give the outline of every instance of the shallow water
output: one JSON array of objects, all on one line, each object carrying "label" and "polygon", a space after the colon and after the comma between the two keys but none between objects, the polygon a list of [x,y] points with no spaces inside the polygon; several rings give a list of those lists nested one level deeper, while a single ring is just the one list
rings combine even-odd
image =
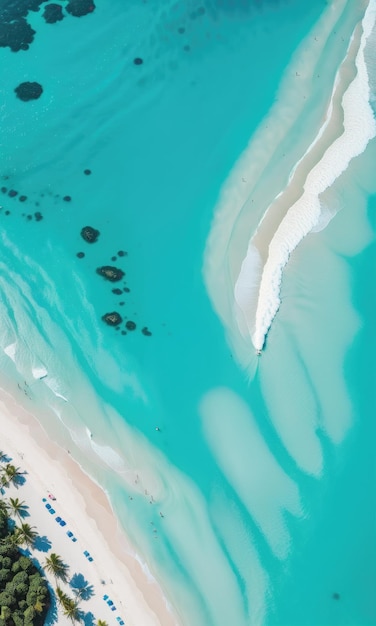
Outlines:
[{"label": "shallow water", "polygon": [[[16,344],[13,371],[9,348],[0,358],[0,365],[14,381],[27,380],[36,406],[52,406],[55,422],[45,413],[45,426],[61,440],[106,489],[122,524],[162,585],[185,625],[269,624],[330,626],[372,624],[376,618],[372,590],[376,576],[371,554],[375,549],[373,512],[375,503],[368,477],[376,471],[371,452],[373,392],[367,374],[374,366],[370,344],[376,340],[370,323],[376,303],[368,298],[367,269],[374,265],[373,230],[366,217],[367,201],[371,215],[373,186],[353,168],[337,193],[342,209],[326,230],[307,238],[290,261],[283,284],[283,304],[268,338],[267,350],[258,365],[252,353],[252,378],[240,367],[206,291],[202,273],[204,250],[221,186],[274,101],[278,105],[280,79],[294,52],[327,6],[322,0],[303,5],[297,1],[128,4],[98,1],[95,11],[79,19],[69,16],[55,25],[45,24],[41,12],[28,14],[37,35],[26,52],[0,48],[3,100],[1,116],[2,185],[20,192],[14,199],[2,193],[1,301],[2,347]],[[12,91],[23,80],[36,80],[43,85],[43,96],[35,102],[20,102]],[[104,325],[100,316],[115,310],[138,327],[124,335]],[[110,284],[96,274],[96,267],[112,263],[126,271],[125,282]],[[312,87],[311,125],[307,124],[307,142],[314,130],[323,92]],[[88,223],[101,231],[99,242],[90,245],[81,240],[80,229]],[[339,59],[347,42],[336,42],[334,35],[328,43],[328,58]],[[361,157],[365,173],[375,154],[370,149]],[[46,369],[48,377],[38,382],[32,371]],[[131,290],[118,297],[110,291],[120,285]],[[150,521],[157,527],[158,541],[153,538]],[[26,219],[40,210],[43,220]],[[145,326],[153,335],[141,334]]]}]

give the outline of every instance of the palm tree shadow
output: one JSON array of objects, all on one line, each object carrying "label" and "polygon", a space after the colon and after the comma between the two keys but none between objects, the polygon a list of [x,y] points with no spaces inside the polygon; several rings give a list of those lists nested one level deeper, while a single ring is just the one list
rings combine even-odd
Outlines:
[{"label": "palm tree shadow", "polygon": [[89,600],[94,594],[94,590],[93,585],[89,584],[89,583],[81,573],[75,573],[72,577],[69,583],[71,587],[82,600]]},{"label": "palm tree shadow", "polygon": [[83,623],[86,626],[94,626],[96,622],[95,617],[92,612],[89,612],[85,613],[85,612],[81,610],[79,614],[80,619]]},{"label": "palm tree shadow", "polygon": [[26,481],[26,479],[24,475],[27,472],[23,472],[23,474],[20,474],[14,477],[13,482],[17,489],[20,486],[24,485]]},{"label": "palm tree shadow", "polygon": [[33,546],[38,551],[46,553],[50,550],[52,546],[51,542],[46,535],[42,536],[39,536],[35,538]]}]

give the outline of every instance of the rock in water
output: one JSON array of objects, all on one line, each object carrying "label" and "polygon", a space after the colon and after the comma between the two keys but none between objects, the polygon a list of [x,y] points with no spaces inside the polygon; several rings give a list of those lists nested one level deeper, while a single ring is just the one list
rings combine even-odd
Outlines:
[{"label": "rock in water", "polygon": [[39,83],[35,82],[23,82],[14,90],[18,98],[23,101],[27,101],[34,100],[39,98],[43,92],[43,88]]},{"label": "rock in water", "polygon": [[122,318],[119,313],[115,312],[110,312],[102,316],[102,320],[107,324],[111,326],[117,326],[122,323]]},{"label": "rock in water", "polygon": [[76,17],[80,17],[89,14],[95,10],[95,5],[93,0],[70,0],[66,8],[67,12]]},{"label": "rock in water", "polygon": [[20,17],[15,10],[14,15],[11,9],[10,12],[6,17],[2,13],[0,19],[0,47],[9,47],[13,52],[17,52],[21,50],[28,50],[34,38],[36,31],[32,29],[24,17]]},{"label": "rock in water", "polygon": [[90,226],[84,226],[81,231],[81,235],[84,240],[89,243],[95,243],[97,240],[100,234],[100,232],[94,228]]},{"label": "rock in water", "polygon": [[116,282],[122,279],[124,275],[124,273],[121,269],[111,266],[103,266],[96,269],[97,273],[102,276],[106,279],[112,282]]},{"label": "rock in water", "polygon": [[62,20],[64,17],[61,5],[52,3],[53,4],[47,4],[45,7],[44,11],[43,16],[46,22],[52,24]]}]

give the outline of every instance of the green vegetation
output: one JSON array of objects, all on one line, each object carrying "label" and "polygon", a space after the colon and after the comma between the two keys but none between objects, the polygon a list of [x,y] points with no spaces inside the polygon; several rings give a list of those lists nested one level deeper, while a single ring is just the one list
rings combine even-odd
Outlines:
[{"label": "green vegetation", "polygon": [[10,463],[6,463],[6,465],[1,468],[1,474],[0,483],[2,487],[7,487],[11,484],[17,484],[21,475],[24,473],[17,467]]},{"label": "green vegetation", "polygon": [[[35,566],[33,562],[19,551],[19,546],[33,547],[38,534],[35,527],[25,522],[24,518],[29,515],[27,504],[18,497],[0,499],[0,626],[43,626],[51,601],[51,593],[47,585],[47,581]],[[71,597],[58,585],[58,581],[67,584],[68,580],[69,567],[57,553],[52,552],[45,560],[43,566],[45,573],[54,575],[56,587],[55,592],[60,611],[73,623],[83,620],[85,614],[79,609],[79,603],[88,588],[88,582],[81,588],[74,589],[75,597]],[[5,489],[13,485],[17,487],[24,482],[24,471],[10,463],[6,454],[0,450],[0,485],[1,493],[5,494]],[[97,620],[97,626],[108,626],[104,620]]]},{"label": "green vegetation", "polygon": [[[7,510],[8,506],[1,501],[0,510],[0,626],[42,626],[50,603],[50,596],[46,581],[29,558],[21,554],[18,548],[20,544],[32,545],[36,535],[35,531],[30,525],[22,523],[13,530],[10,530],[8,514]],[[16,514],[16,509],[21,510],[19,506],[13,503],[10,507]]]},{"label": "green vegetation", "polygon": [[22,519],[27,513],[28,507],[25,503],[24,501],[19,500],[19,498],[11,498],[10,496],[8,503],[5,505],[11,515],[15,515],[20,519]]},{"label": "green vegetation", "polygon": [[80,619],[79,607],[78,602],[69,596],[58,586],[56,589],[56,594],[59,603],[62,609],[63,615],[69,618],[72,622],[79,621]]},{"label": "green vegetation", "polygon": [[46,558],[44,566],[45,570],[50,573],[54,575],[55,579],[59,578],[65,582],[67,578],[68,569],[69,569],[67,565],[63,562],[60,556],[55,553],[51,553],[49,557]]}]

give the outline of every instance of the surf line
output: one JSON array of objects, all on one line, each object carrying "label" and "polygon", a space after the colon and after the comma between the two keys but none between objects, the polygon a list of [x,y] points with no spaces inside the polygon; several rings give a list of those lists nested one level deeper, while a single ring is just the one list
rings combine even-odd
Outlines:
[{"label": "surf line", "polygon": [[[352,159],[364,152],[369,142],[376,134],[376,124],[370,102],[370,91],[367,68],[364,54],[367,41],[375,27],[376,15],[376,0],[370,0],[362,21],[354,30],[347,54],[338,71],[327,116],[323,126],[318,133],[317,140],[324,141],[330,130],[331,125],[338,124],[337,117],[341,116],[343,121],[339,129],[340,133],[324,152],[314,166],[310,168],[305,178],[300,197],[288,209],[274,233],[269,234],[268,241],[262,241],[260,233],[265,214],[273,209],[272,204],[268,208],[248,246],[248,250],[235,285],[234,294],[236,303],[243,313],[254,348],[259,355],[264,347],[266,336],[277,313],[281,303],[280,295],[283,271],[292,253],[305,236],[318,224],[323,214],[319,196],[331,186],[348,167]],[[334,93],[339,87],[338,75],[342,66],[354,54],[355,76],[348,85],[337,105],[341,109],[336,111]],[[257,259],[257,274],[261,277],[255,303],[251,306],[247,300],[247,284],[253,284],[255,279],[252,260]],[[315,141],[305,154],[295,169],[304,165],[304,159],[311,160]],[[260,273],[260,259],[266,258]],[[359,41],[354,53],[354,45]],[[289,182],[293,182],[292,175]]]}]

